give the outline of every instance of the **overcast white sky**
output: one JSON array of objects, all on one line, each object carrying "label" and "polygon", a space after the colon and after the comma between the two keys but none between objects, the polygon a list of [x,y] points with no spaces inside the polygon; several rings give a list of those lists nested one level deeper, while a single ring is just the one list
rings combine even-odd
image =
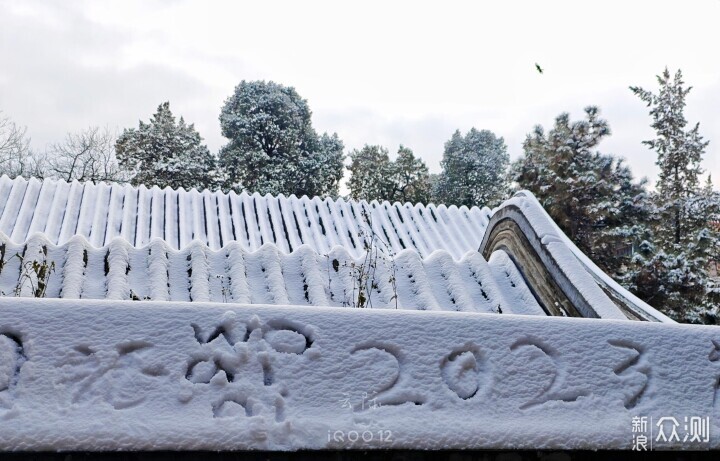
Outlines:
[{"label": "overcast white sky", "polygon": [[[703,164],[720,183],[720,61],[718,57],[720,0],[672,1],[496,1],[492,2],[288,1],[14,1],[0,0],[0,109],[17,123],[27,126],[36,150],[63,138],[64,133],[98,125],[121,129],[150,118],[159,104],[169,99],[173,112],[194,123],[213,152],[224,143],[217,120],[221,105],[241,80],[265,79],[292,86],[310,103],[315,129],[338,133],[348,150],[367,143],[385,145],[394,153],[400,143],[410,147],[437,173],[444,144],[455,129],[489,129],[504,137],[513,159],[520,155],[523,138],[537,123],[549,128],[559,113],[570,112],[573,119],[582,118],[582,107],[598,104],[614,133],[599,149],[625,157],[636,175],[656,179],[655,156],[640,143],[653,135],[646,106],[627,89],[630,84],[656,90],[655,76],[667,66],[672,70],[682,68],[686,82],[694,87],[687,100],[687,120],[701,123],[701,133],[711,142]],[[541,76],[535,69],[536,61],[546,70]]]}]

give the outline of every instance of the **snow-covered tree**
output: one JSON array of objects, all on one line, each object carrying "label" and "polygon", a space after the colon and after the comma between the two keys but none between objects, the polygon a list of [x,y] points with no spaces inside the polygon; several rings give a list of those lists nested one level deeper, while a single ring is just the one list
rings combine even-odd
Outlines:
[{"label": "snow-covered tree", "polygon": [[428,167],[422,159],[415,157],[413,152],[410,148],[400,145],[397,157],[393,163],[392,173],[392,178],[394,185],[393,195],[390,200],[395,201],[427,204],[430,200],[431,192],[429,172]]},{"label": "snow-covered tree", "polygon": [[22,176],[27,178],[32,176],[42,178],[45,174],[44,157],[32,151],[30,147],[30,140],[27,136],[27,128],[18,126],[10,118],[3,116],[0,111],[0,175],[5,174],[12,178]]},{"label": "snow-covered tree", "polygon": [[177,124],[169,106],[169,101],[161,104],[149,123],[139,122],[139,128],[126,129],[117,140],[115,147],[120,166],[132,175],[131,184],[136,185],[144,184],[148,187],[156,185],[162,188],[169,186],[173,188],[183,187],[187,190],[193,188],[200,189],[216,187],[217,178],[216,159],[202,142],[202,138],[195,129],[193,124],[186,124],[182,116]]},{"label": "snow-covered tree", "polygon": [[662,197],[656,194],[653,196],[655,204],[660,204],[654,210],[650,230],[638,246],[639,250],[634,256],[623,281],[636,295],[678,321],[697,323],[720,324],[720,284],[709,275],[710,264],[720,261],[720,240],[716,226],[720,217],[720,198],[716,191],[709,194],[701,193],[689,198],[684,207],[696,216],[697,224],[689,227],[694,227],[693,238],[688,238],[684,243],[664,245],[667,228],[670,223],[662,219]]},{"label": "snow-covered tree", "polygon": [[719,318],[720,289],[708,273],[709,261],[716,260],[720,241],[717,225],[719,216],[720,201],[710,182],[701,188],[699,177],[702,173],[701,160],[708,143],[699,135],[699,123],[686,130],[687,122],[684,116],[685,99],[691,88],[685,88],[680,69],[672,77],[667,68],[657,79],[661,89],[657,94],[639,87],[629,87],[649,108],[657,138],[643,142],[657,153],[657,164],[660,170],[653,201],[649,233],[639,246],[641,250],[635,257],[627,277],[628,285],[642,298],[677,320],[707,323],[718,323]]},{"label": "snow-covered tree", "polygon": [[273,82],[257,81],[242,81],[236,88],[234,94],[226,100],[220,115],[222,134],[230,141],[220,151],[220,163],[226,178],[225,187],[263,193],[313,196],[336,195],[339,181],[343,173],[343,144],[336,135],[319,137],[311,125],[311,112],[306,100],[302,99],[294,89]]},{"label": "snow-covered tree", "polygon": [[495,206],[507,195],[508,185],[506,179],[506,172],[509,160],[506,146],[502,137],[498,137],[490,131],[472,128],[464,137],[458,129],[445,145],[443,157],[441,162],[442,170],[434,185],[433,194],[433,200],[438,203],[472,206]]},{"label": "snow-covered tree", "polygon": [[375,200],[395,202],[428,203],[430,196],[430,184],[428,169],[426,165],[420,158],[416,158],[412,150],[404,146],[400,146],[397,157],[394,161],[390,160],[387,149],[381,146],[374,146],[366,145],[360,150],[354,150],[350,153],[351,163],[349,168],[351,175],[348,184],[353,199]]},{"label": "snow-covered tree", "polygon": [[91,127],[76,133],[68,133],[64,142],[52,144],[47,155],[47,176],[62,179],[69,182],[73,180],[99,182],[97,181],[116,182],[122,182],[127,181],[127,173],[120,168],[116,156],[115,150],[116,136],[107,128]]},{"label": "snow-covered tree", "polygon": [[657,79],[661,90],[656,94],[639,87],[630,87],[631,91],[650,107],[650,114],[653,120],[652,127],[656,130],[657,138],[643,142],[658,154],[656,164],[661,168],[656,186],[659,193],[664,197],[661,212],[667,220],[666,225],[667,233],[664,237],[679,245],[692,230],[686,226],[687,214],[684,203],[699,191],[699,176],[702,172],[701,165],[702,156],[709,142],[703,140],[699,133],[699,122],[691,130],[685,130],[687,123],[683,113],[686,96],[693,87],[683,88],[682,72],[678,69],[672,81],[667,67]]},{"label": "snow-covered tree", "polygon": [[533,132],[528,135],[523,145],[524,155],[511,165],[511,179],[518,183],[519,187],[532,191],[552,218],[580,249],[591,257],[601,268],[612,274],[620,270],[627,258],[624,250],[633,242],[634,236],[644,231],[639,225],[646,211],[645,203],[644,182],[635,183],[630,170],[619,158],[596,151],[598,144],[611,133],[607,122],[599,117],[599,110],[592,106],[585,109],[587,120],[571,122],[568,114],[564,113],[556,118],[554,127],[546,134],[542,126],[536,126]]},{"label": "snow-covered tree", "polygon": [[356,200],[388,200],[394,192],[394,184],[392,180],[393,168],[389,156],[388,150],[380,145],[366,145],[361,149],[351,151],[349,155],[351,162],[349,167],[350,175],[347,185],[350,190],[350,196]]},{"label": "snow-covered tree", "polygon": [[344,171],[342,167],[345,157],[344,152],[344,145],[335,132],[331,135],[324,133],[318,138],[318,145],[313,155],[301,158],[298,170],[304,172],[300,181],[296,182],[293,192],[296,196],[306,195],[310,197],[317,196],[329,196],[337,199],[339,192],[339,182],[342,178]]}]

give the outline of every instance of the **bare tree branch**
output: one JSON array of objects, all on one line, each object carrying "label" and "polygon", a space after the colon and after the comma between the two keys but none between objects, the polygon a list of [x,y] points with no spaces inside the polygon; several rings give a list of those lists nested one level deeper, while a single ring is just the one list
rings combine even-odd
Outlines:
[{"label": "bare tree branch", "polygon": [[2,116],[2,112],[0,110],[0,175],[5,174],[12,178],[19,176],[23,176],[27,177],[34,176],[41,178],[44,176],[44,157],[34,154],[30,148],[30,140],[26,135],[27,131],[27,127],[20,127],[7,117]]},{"label": "bare tree branch", "polygon": [[115,152],[116,135],[106,127],[90,127],[79,132],[68,134],[63,142],[52,144],[49,149],[48,158],[48,175],[69,182],[75,180],[97,182],[101,181],[110,182],[125,182],[129,179],[129,175],[119,167]]}]

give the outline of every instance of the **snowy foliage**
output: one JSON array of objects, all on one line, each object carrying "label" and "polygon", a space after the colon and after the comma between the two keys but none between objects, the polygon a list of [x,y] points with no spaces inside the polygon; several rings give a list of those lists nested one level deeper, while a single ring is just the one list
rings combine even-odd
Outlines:
[{"label": "snowy foliage", "polygon": [[420,158],[416,158],[412,150],[401,145],[398,151],[398,155],[395,161],[390,160],[387,149],[381,146],[374,146],[366,145],[361,149],[350,152],[351,164],[349,168],[351,175],[348,184],[352,198],[358,200],[372,200],[408,203],[428,203],[430,196],[430,187],[428,167]]},{"label": "snowy foliage", "polygon": [[683,206],[685,217],[682,223],[684,231],[682,242],[676,243],[670,238],[673,221],[666,218],[666,198],[658,193],[653,195],[646,231],[638,247],[639,251],[634,255],[628,271],[622,281],[642,299],[665,312],[669,316],[679,321],[686,322],[716,324],[720,322],[720,287],[717,279],[710,276],[710,265],[720,261],[720,234],[716,225],[720,220],[720,193],[705,188],[686,200]]},{"label": "snowy foliage", "polygon": [[299,96],[295,89],[271,82],[257,81],[242,81],[236,88],[234,94],[225,101],[220,117],[222,133],[230,142],[220,150],[220,162],[225,174],[225,184],[227,188],[254,192],[303,196],[336,196],[339,181],[343,174],[343,145],[336,134],[318,136],[311,124],[311,111],[306,101]]},{"label": "snowy foliage", "polygon": [[159,106],[150,123],[139,122],[139,128],[126,129],[118,139],[116,145],[117,156],[122,168],[131,172],[133,185],[153,186],[192,189],[214,188],[217,178],[216,159],[202,143],[202,139],[192,124],[186,124],[182,116],[177,124],[166,101]]},{"label": "snowy foliage", "polygon": [[700,163],[708,142],[703,140],[699,133],[699,123],[689,130],[685,129],[687,122],[683,114],[686,97],[691,88],[684,88],[680,69],[671,80],[669,70],[665,70],[658,78],[660,89],[657,94],[638,87],[630,87],[648,106],[657,138],[643,142],[657,153],[657,165],[661,168],[656,193],[653,197],[647,234],[641,244],[627,275],[628,284],[641,298],[658,307],[677,320],[701,323],[718,323],[719,317],[720,288],[708,273],[709,265],[718,259],[720,240],[717,225],[720,214],[720,197],[712,189],[711,181],[702,189],[699,184],[699,176],[702,172]]},{"label": "snowy foliage", "polygon": [[412,150],[406,147],[401,145],[399,149],[397,158],[394,162],[393,174],[392,178],[395,186],[394,195],[391,199],[396,201],[416,203],[425,203],[429,202],[431,193],[428,167],[421,158],[416,158]]},{"label": "snowy foliage", "polygon": [[441,165],[443,170],[434,185],[433,194],[433,200],[439,203],[470,206],[496,206],[507,194],[506,170],[509,162],[509,158],[506,146],[502,137],[497,137],[491,131],[472,128],[464,137],[458,129],[446,144]]},{"label": "snowy foliage", "polygon": [[310,197],[319,196],[328,196],[337,198],[339,182],[343,177],[344,145],[335,132],[331,135],[324,133],[318,138],[318,146],[313,155],[301,157],[297,171],[304,172],[304,178],[300,181],[299,186],[292,192],[299,196],[306,195]]},{"label": "snowy foliage", "polygon": [[392,194],[392,181],[389,180],[391,173],[391,162],[386,148],[376,145],[366,145],[361,149],[351,151],[349,155],[351,162],[349,169],[351,175],[347,184],[350,191],[350,196],[356,200],[363,199],[368,201],[385,199]]},{"label": "snowy foliage", "polygon": [[553,128],[546,134],[541,126],[536,126],[533,132],[528,135],[523,145],[524,155],[513,164],[511,170],[512,179],[522,188],[532,191],[553,219],[584,253],[591,257],[603,270],[614,274],[623,263],[623,249],[631,236],[641,231],[635,225],[643,215],[644,199],[643,183],[634,183],[630,169],[621,160],[595,150],[599,143],[611,132],[606,121],[600,118],[598,108],[590,106],[585,109],[587,120],[571,122],[568,114],[564,113],[557,117]]},{"label": "snowy foliage", "polygon": [[638,87],[631,87],[632,91],[650,107],[650,114],[653,119],[652,128],[656,130],[657,138],[643,142],[657,153],[657,164],[660,170],[657,188],[663,198],[662,213],[672,225],[665,227],[669,234],[662,237],[680,244],[693,230],[685,226],[689,212],[685,202],[698,192],[699,185],[699,176],[702,172],[700,165],[704,151],[708,144],[699,134],[699,122],[691,130],[685,131],[687,122],[683,114],[685,99],[692,87],[683,88],[682,72],[678,69],[672,81],[667,67],[661,76],[657,77],[661,90],[656,94]]}]

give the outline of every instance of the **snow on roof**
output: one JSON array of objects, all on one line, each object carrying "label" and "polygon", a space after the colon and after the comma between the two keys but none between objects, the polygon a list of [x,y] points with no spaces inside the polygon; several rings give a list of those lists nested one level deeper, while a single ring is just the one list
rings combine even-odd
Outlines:
[{"label": "snow on roof", "polygon": [[530,192],[521,192],[491,212],[488,208],[400,204],[247,194],[153,188],[18,178],[12,181],[5,175],[0,180],[0,294],[32,296],[38,285],[21,261],[37,261],[55,269],[42,296],[68,298],[233,302],[238,303],[368,307],[557,315],[661,321],[671,321],[624,290],[589,261],[558,228]]},{"label": "snow on roof", "polygon": [[[107,247],[95,248],[81,236],[72,237],[65,245],[55,246],[42,234],[34,234],[26,243],[16,244],[0,234],[0,251],[4,256],[4,266],[0,273],[0,293],[31,295],[35,281],[23,275],[23,262],[35,261],[55,269],[47,280],[46,298],[230,302],[234,303],[364,307],[509,313],[545,315],[515,266],[505,253],[498,251],[487,261],[479,252],[468,252],[459,262],[440,249],[423,260],[414,250],[403,250],[392,259],[380,256],[373,261],[353,257],[343,247],[335,247],[324,256],[305,244],[287,255],[272,244],[265,244],[258,251],[248,252],[238,242],[231,242],[216,252],[197,241],[181,250],[174,250],[158,238],[143,248],[136,248],[117,236]],[[364,301],[359,301],[361,282],[367,287]],[[363,277],[358,274],[362,264],[369,275]]]},{"label": "snow on roof", "polygon": [[[397,448],[630,449],[636,418],[696,418],[705,425],[702,439],[655,441],[655,448],[720,449],[720,425],[711,418],[720,348],[715,327],[673,324],[613,283],[564,236],[531,194],[523,192],[493,212],[442,207],[371,204],[375,233],[391,231],[387,259],[340,239],[344,232],[359,232],[362,203],[178,191],[0,178],[0,290],[10,296],[0,297],[0,450],[264,450]],[[553,318],[542,315],[559,302],[596,319]],[[30,299],[39,286],[39,272],[52,269],[43,296],[62,299]],[[359,283],[368,286],[367,309],[338,309],[359,304]],[[281,232],[283,222],[305,217],[296,234]],[[404,249],[393,245],[392,235],[413,243]],[[627,322],[627,311],[652,322]],[[358,266],[372,269],[369,278],[358,277]]]},{"label": "snow on roof", "polygon": [[119,236],[138,249],[158,238],[163,240],[171,249],[182,250],[196,240],[216,251],[234,240],[246,251],[258,251],[264,244],[271,243],[287,254],[305,244],[319,253],[326,254],[335,246],[342,246],[354,257],[359,257],[365,252],[358,235],[365,222],[371,224],[374,232],[386,242],[391,252],[397,253],[404,249],[412,249],[424,258],[436,250],[444,250],[458,261],[467,251],[477,251],[483,237],[491,212],[488,208],[400,204],[308,198],[303,198],[240,193],[203,191],[152,187],[97,183],[99,184],[17,178],[13,180],[4,175],[0,179],[0,231],[18,244],[40,231],[52,244],[63,245],[76,235],[82,236],[94,247],[103,247]]},{"label": "snow on roof", "polygon": [[[500,222],[508,219],[525,228],[521,230],[525,238],[532,240],[530,244],[535,246],[546,257],[551,256],[543,263],[546,270],[555,273],[554,281],[565,285],[565,295],[570,297],[576,309],[584,305],[594,314],[582,316],[596,316],[602,318],[626,318],[671,323],[675,322],[625,289],[593,263],[562,231],[531,192],[524,190],[518,192],[493,211],[493,216],[481,246],[481,252],[486,253],[494,248],[487,246]],[[556,276],[562,272],[561,278]],[[503,246],[508,251],[513,251]]]}]

